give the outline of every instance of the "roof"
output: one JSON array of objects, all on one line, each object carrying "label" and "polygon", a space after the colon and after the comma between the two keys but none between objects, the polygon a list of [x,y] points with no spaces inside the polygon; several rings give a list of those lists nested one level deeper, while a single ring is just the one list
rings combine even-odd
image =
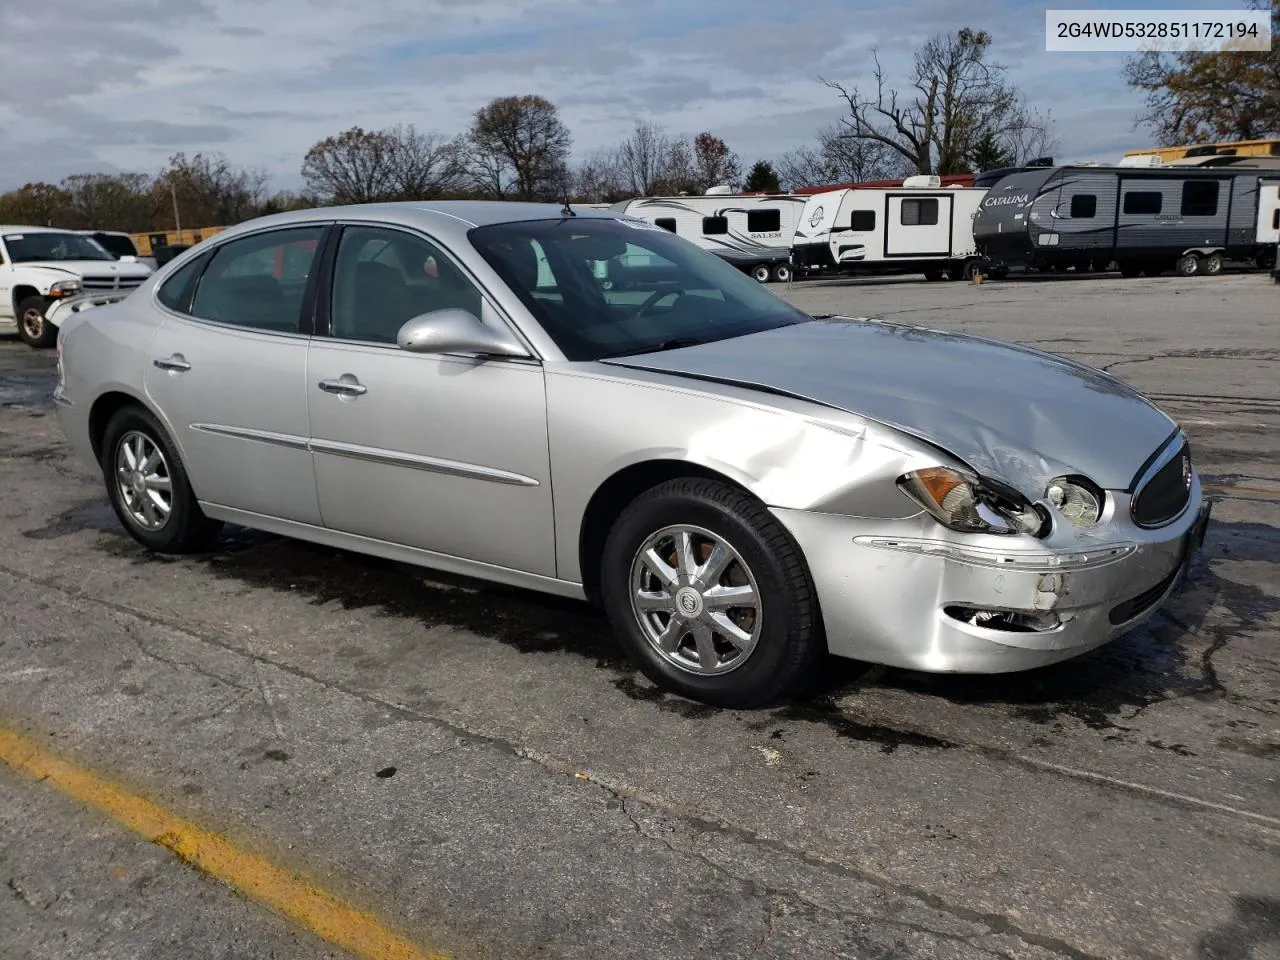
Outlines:
[{"label": "roof", "polygon": [[[797,188],[792,192],[799,195],[809,195],[843,189],[890,189],[904,186],[904,178],[894,179],[838,183],[834,184],[802,187]],[[940,177],[941,187],[948,187],[955,185],[970,187],[974,185],[975,173],[944,175]]]},{"label": "roof", "polygon": [[0,225],[0,234],[17,233],[77,233],[78,231],[67,229],[43,226],[25,225]]}]

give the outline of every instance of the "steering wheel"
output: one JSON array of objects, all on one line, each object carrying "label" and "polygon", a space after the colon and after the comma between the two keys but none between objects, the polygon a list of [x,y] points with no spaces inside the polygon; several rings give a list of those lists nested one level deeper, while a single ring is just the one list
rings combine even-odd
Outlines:
[{"label": "steering wheel", "polygon": [[663,299],[674,294],[678,297],[687,295],[683,289],[677,288],[669,290],[658,290],[651,294],[641,305],[637,312],[632,316],[632,320],[638,319],[646,313],[650,308]]}]

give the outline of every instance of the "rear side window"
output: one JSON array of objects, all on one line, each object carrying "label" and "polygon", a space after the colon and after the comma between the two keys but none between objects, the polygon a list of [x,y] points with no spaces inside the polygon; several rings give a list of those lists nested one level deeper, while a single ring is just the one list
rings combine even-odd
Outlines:
[{"label": "rear side window", "polygon": [[781,217],[779,209],[748,210],[747,217],[747,229],[749,233],[774,232],[781,232]]},{"label": "rear side window", "polygon": [[654,221],[655,225],[672,233],[677,233],[677,221],[673,218],[658,218]]},{"label": "rear side window", "polygon": [[1125,195],[1123,206],[1124,214],[1145,215],[1151,215],[1160,214],[1162,207],[1162,194],[1158,192],[1130,192]]},{"label": "rear side window", "polygon": [[1219,191],[1219,182],[1215,180],[1195,180],[1185,182],[1182,187],[1181,208],[1181,216],[1213,216],[1217,214]]},{"label": "rear side window", "polygon": [[936,225],[938,221],[938,200],[934,198],[911,198],[902,201],[901,212],[901,225]]},{"label": "rear side window", "polygon": [[1078,194],[1071,197],[1070,217],[1074,219],[1087,219],[1096,217],[1097,199],[1095,195]]},{"label": "rear side window", "polygon": [[852,212],[850,229],[854,232],[865,232],[874,231],[876,227],[876,212],[873,210],[856,210]]},{"label": "rear side window", "polygon": [[166,307],[177,312],[188,313],[196,280],[208,260],[208,256],[197,256],[180,268],[161,284],[157,292],[157,298]]},{"label": "rear side window", "polygon": [[198,317],[255,330],[298,333],[301,310],[307,282],[323,230],[318,226],[271,231],[228,242],[214,252],[196,290],[190,313]]},{"label": "rear side window", "polygon": [[728,224],[727,217],[723,216],[712,216],[703,218],[703,231],[704,235],[722,235],[728,233]]}]

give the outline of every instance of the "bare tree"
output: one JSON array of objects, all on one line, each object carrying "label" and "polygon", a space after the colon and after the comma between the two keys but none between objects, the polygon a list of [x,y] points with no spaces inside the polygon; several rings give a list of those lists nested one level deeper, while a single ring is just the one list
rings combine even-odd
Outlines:
[{"label": "bare tree", "polygon": [[467,140],[467,164],[473,184],[482,191],[499,198],[511,196],[525,201],[562,195],[569,182],[568,157],[572,139],[568,129],[559,118],[555,105],[537,94],[496,98],[476,112]]},{"label": "bare tree", "polygon": [[719,184],[735,185],[742,179],[742,168],[741,161],[722,139],[704,131],[693,139],[693,161],[699,193]]},{"label": "bare tree", "polygon": [[670,164],[670,156],[673,142],[659,125],[649,121],[637,121],[632,133],[618,148],[619,161],[632,191],[641,196],[651,195],[656,185],[666,172]]},{"label": "bare tree", "polygon": [[433,199],[458,188],[462,181],[460,154],[462,147],[458,140],[450,140],[437,131],[418,132],[413,125],[396,127],[382,132],[390,137],[390,151],[389,166],[393,191],[396,199]]},{"label": "bare tree", "polygon": [[305,155],[301,171],[309,189],[330,203],[341,204],[376,202],[386,199],[393,190],[393,174],[391,137],[383,131],[367,131],[357,125],[337,135],[328,137],[314,144]]},{"label": "bare tree", "polygon": [[895,178],[914,168],[908,167],[900,155],[883,144],[873,140],[855,138],[848,135],[837,125],[826,125],[818,131],[816,146],[799,148],[780,157],[774,165],[782,186],[789,190],[799,187]]},{"label": "bare tree", "polygon": [[1012,136],[1025,136],[1024,127],[1037,121],[1022,106],[1018,92],[1005,80],[1005,68],[987,60],[991,34],[965,27],[953,34],[935,36],[916,51],[906,93],[892,87],[873,48],[874,95],[824,79],[846,102],[850,114],[841,121],[844,131],[854,139],[875,142],[896,153],[919,174],[965,172],[974,145],[988,132],[1003,140]]},{"label": "bare tree", "polygon": [[183,152],[171,156],[169,166],[152,182],[159,206],[157,222],[172,223],[172,199],[176,197],[183,223],[192,226],[206,226],[234,224],[254,216],[265,200],[268,175],[258,170],[233,168],[224,156],[217,154],[196,154],[188,158]]},{"label": "bare tree", "polygon": [[669,141],[669,148],[661,163],[660,172],[657,179],[652,185],[653,192],[669,195],[696,194],[703,192],[693,150],[688,142],[678,139]]},{"label": "bare tree", "polygon": [[152,188],[151,178],[144,174],[133,173],[119,174],[99,174],[76,174],[67,177],[61,184],[68,197],[67,216],[76,227],[122,230],[129,232],[142,232],[149,229],[158,210],[158,200]]},{"label": "bare tree", "polygon": [[581,202],[612,203],[624,199],[632,194],[628,187],[626,177],[616,149],[604,148],[595,151],[587,157],[577,170],[573,193]]}]

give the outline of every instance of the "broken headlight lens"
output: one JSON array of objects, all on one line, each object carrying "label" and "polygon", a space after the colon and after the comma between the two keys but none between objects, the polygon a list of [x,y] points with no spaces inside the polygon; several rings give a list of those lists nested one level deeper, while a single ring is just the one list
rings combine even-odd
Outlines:
[{"label": "broken headlight lens", "polygon": [[1101,490],[1081,477],[1059,477],[1050,481],[1046,489],[1045,497],[1065,519],[1078,526],[1091,526],[1097,523],[1101,515],[1105,501],[1105,496]]},{"label": "broken headlight lens", "polygon": [[1046,513],[1015,490],[1003,484],[946,467],[932,467],[905,474],[897,481],[899,489],[945,526],[955,531],[1006,535],[1023,533],[1038,537],[1046,534],[1051,526]]}]

